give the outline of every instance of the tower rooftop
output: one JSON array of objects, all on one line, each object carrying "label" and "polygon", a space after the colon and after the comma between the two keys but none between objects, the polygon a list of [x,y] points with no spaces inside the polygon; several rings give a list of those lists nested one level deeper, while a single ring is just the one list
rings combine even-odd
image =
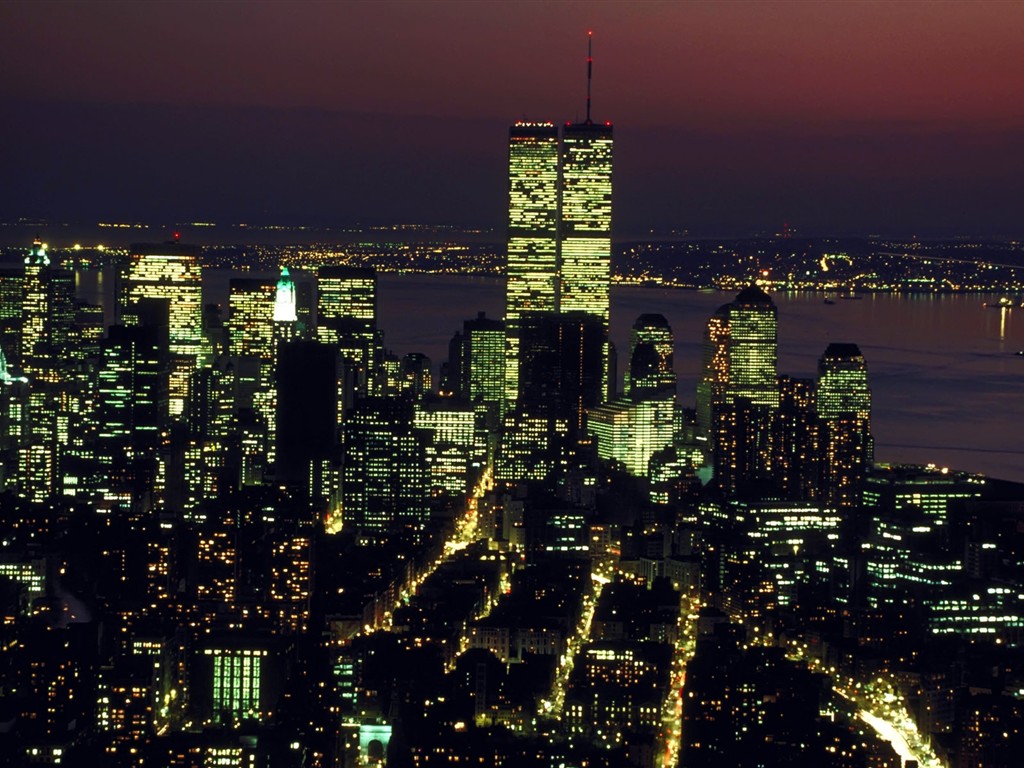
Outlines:
[{"label": "tower rooftop", "polygon": [[662,314],[650,313],[646,313],[639,316],[634,323],[633,327],[636,329],[655,327],[670,328],[669,324],[667,320]]},{"label": "tower rooftop", "polygon": [[771,298],[765,291],[755,284],[752,284],[740,292],[735,299],[735,303],[748,304],[764,303],[765,304],[774,304]]},{"label": "tower rooftop", "polygon": [[855,357],[861,357],[862,354],[857,344],[851,343],[834,342],[829,344],[824,352],[823,357],[829,358],[842,357],[846,358]]}]

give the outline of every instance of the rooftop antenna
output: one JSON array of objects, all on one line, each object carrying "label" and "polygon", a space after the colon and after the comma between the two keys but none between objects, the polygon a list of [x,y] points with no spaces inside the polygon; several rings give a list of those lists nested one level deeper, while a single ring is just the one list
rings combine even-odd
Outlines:
[{"label": "rooftop antenna", "polygon": [[588,46],[587,69],[587,86],[586,109],[586,124],[592,124],[591,115],[591,92],[592,70],[592,31],[588,31]]}]

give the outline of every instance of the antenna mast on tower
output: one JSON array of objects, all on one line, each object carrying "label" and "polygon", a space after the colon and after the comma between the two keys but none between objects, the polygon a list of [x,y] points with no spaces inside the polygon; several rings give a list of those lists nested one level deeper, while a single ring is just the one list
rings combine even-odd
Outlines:
[{"label": "antenna mast on tower", "polygon": [[586,124],[591,124],[591,92],[592,70],[592,31],[588,31],[588,46],[587,69],[587,86],[586,109]]}]

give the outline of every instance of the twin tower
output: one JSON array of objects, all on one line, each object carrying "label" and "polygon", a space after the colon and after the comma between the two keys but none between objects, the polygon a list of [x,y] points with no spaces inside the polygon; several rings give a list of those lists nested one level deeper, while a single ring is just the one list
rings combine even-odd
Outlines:
[{"label": "twin tower", "polygon": [[607,394],[609,377],[607,333],[608,329],[611,248],[612,170],[613,131],[610,123],[592,123],[589,118],[583,123],[568,123],[560,129],[554,123],[518,122],[511,127],[509,137],[509,206],[507,260],[506,331],[507,335],[506,400],[513,403],[519,396],[520,343],[524,326],[534,318],[559,315],[583,319],[600,326],[604,335],[603,391]]}]

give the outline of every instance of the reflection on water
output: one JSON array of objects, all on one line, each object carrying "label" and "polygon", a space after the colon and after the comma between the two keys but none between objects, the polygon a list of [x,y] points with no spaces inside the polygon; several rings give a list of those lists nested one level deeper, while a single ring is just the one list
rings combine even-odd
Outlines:
[{"label": "reflection on water", "polygon": [[[814,377],[818,358],[830,342],[858,343],[867,361],[874,400],[873,421],[878,461],[934,463],[1024,482],[1024,443],[1020,431],[1024,418],[1024,357],[1013,353],[1024,348],[1024,323],[1013,324],[1014,312],[983,308],[984,297],[969,295],[867,295],[861,300],[824,305],[820,293],[777,293],[772,296],[779,308],[779,372],[795,376]],[[388,346],[399,355],[414,351],[426,353],[437,367],[447,356],[450,337],[480,310],[495,318],[504,314],[504,280],[493,278],[379,275],[378,320]],[[628,352],[629,328],[639,314],[653,312],[666,316],[676,336],[675,359],[681,403],[693,405],[701,361],[702,334],[707,319],[717,307],[732,300],[735,294],[711,291],[684,291],[659,288],[613,287],[611,337],[619,352],[620,372]],[[225,302],[227,273],[204,276],[205,301]],[[105,295],[113,281],[80,281],[83,298]]]}]

